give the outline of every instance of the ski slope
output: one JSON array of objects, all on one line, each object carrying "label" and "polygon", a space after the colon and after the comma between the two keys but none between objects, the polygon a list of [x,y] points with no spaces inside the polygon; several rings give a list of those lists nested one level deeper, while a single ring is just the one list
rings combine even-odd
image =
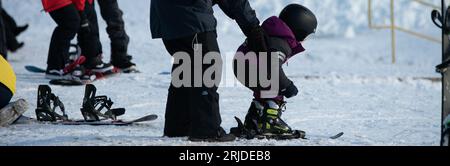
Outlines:
[{"label": "ski slope", "polygon": [[[434,72],[434,66],[440,63],[441,55],[440,45],[419,39],[400,32],[397,33],[397,64],[391,64],[390,34],[389,30],[372,30],[367,28],[367,1],[363,0],[292,0],[250,0],[261,20],[278,13],[289,2],[298,2],[306,5],[317,14],[319,21],[318,32],[314,38],[305,42],[306,52],[291,59],[285,71],[301,90],[298,96],[288,100],[287,110],[282,117],[294,128],[304,130],[313,136],[308,140],[275,141],[271,140],[240,140],[230,143],[193,143],[184,138],[163,138],[164,112],[170,76],[159,73],[170,71],[171,60],[161,41],[151,39],[149,27],[149,8],[150,0],[136,0],[130,1],[118,0],[124,12],[127,31],[131,39],[129,51],[142,74],[125,74],[95,83],[98,95],[107,95],[115,102],[114,107],[124,107],[128,110],[122,118],[132,119],[149,114],[157,114],[160,118],[155,121],[133,126],[105,126],[101,127],[85,126],[69,126],[34,124],[20,124],[0,129],[0,145],[14,146],[71,145],[97,145],[104,146],[119,145],[129,145],[136,146],[147,145],[162,146],[192,145],[293,146],[371,146],[377,145],[402,146],[416,145],[421,146],[439,145],[440,133],[441,83],[433,79],[441,77]],[[30,29],[20,36],[19,40],[25,41],[25,48],[9,56],[17,76],[17,92],[14,99],[23,98],[30,102],[30,109],[24,115],[35,117],[34,110],[36,106],[37,86],[48,82],[43,75],[26,72],[23,66],[31,64],[45,67],[49,42],[55,24],[47,14],[43,12],[40,1],[31,1],[3,0],[4,8],[21,24],[30,22]],[[236,125],[233,116],[244,117],[252,98],[251,92],[236,82],[232,75],[230,62],[234,52],[244,39],[236,24],[215,7],[218,21],[218,40],[225,63],[223,82],[219,90],[222,125],[227,131]],[[439,30],[435,28],[430,19],[431,10],[405,0],[398,0],[395,8],[400,25],[439,38]],[[69,117],[76,119],[82,119],[80,110],[85,87],[64,87],[52,86],[53,91],[65,104]],[[389,0],[376,0],[374,4],[374,15],[376,24],[387,24],[389,16]],[[101,34],[105,60],[109,60],[109,40],[105,31],[105,23],[99,18]],[[325,138],[342,131],[346,133],[336,141]]]}]

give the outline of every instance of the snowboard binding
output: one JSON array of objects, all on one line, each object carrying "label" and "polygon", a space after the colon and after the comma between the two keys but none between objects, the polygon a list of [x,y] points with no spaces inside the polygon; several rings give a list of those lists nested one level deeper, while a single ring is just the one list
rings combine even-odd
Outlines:
[{"label": "snowboard binding", "polygon": [[65,111],[64,105],[56,95],[51,92],[51,88],[47,85],[40,85],[38,89],[37,106],[36,110],[35,110],[38,122],[39,121],[47,121],[51,122],[60,121],[67,121],[68,117]]},{"label": "snowboard binding", "polygon": [[[112,109],[113,102],[106,96],[96,96],[96,88],[95,86],[91,84],[87,84],[86,86],[84,99],[83,100],[83,104],[81,110],[81,112],[85,120],[86,121],[90,122],[94,121],[98,121],[106,119],[111,119],[115,121],[117,120],[117,117],[122,115],[126,112],[124,108],[118,108]],[[104,119],[99,119],[102,118]]]},{"label": "snowboard binding", "polygon": [[235,118],[238,124],[238,127],[232,128],[229,132],[240,138],[251,139],[255,138],[262,139],[266,138],[267,139],[287,140],[288,139],[305,139],[305,132],[300,130],[293,130],[281,119],[281,115],[285,108],[285,102],[277,103],[273,101],[261,101],[254,100],[246,116],[244,124],[240,119],[236,117]]}]

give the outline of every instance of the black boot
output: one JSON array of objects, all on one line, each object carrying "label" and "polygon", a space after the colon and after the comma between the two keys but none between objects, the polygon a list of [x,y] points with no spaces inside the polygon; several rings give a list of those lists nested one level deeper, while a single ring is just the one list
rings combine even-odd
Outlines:
[{"label": "black boot", "polygon": [[11,52],[15,52],[24,46],[24,42],[19,42],[21,43],[15,43],[10,45],[9,48],[9,49]]},{"label": "black boot", "polygon": [[20,35],[22,33],[26,30],[28,29],[29,25],[27,24],[23,26],[19,26],[15,29],[14,34],[16,36]]},{"label": "black boot", "polygon": [[109,74],[110,73],[114,73],[113,69],[114,69],[112,65],[109,63],[105,63],[102,61],[102,57],[100,54],[99,56],[87,59],[85,63],[83,65],[84,67],[94,73],[105,73]]},{"label": "black boot", "polygon": [[116,68],[120,70],[120,72],[125,73],[139,73],[139,72],[136,67],[136,64],[131,61],[132,57],[133,56],[128,55],[126,56],[122,56],[114,55],[116,56],[112,56],[111,64]]},{"label": "black boot", "polygon": [[189,140],[193,142],[230,142],[235,141],[236,137],[232,134],[227,134],[223,128],[221,127],[220,127],[217,132],[217,135],[210,137],[205,137],[199,138],[189,137]]}]

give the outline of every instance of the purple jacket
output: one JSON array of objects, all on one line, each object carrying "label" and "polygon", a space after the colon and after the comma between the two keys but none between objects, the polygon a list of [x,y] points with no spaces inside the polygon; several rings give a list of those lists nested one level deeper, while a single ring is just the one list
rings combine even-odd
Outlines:
[{"label": "purple jacket", "polygon": [[[274,37],[284,39],[290,47],[291,51],[290,55],[286,55],[285,61],[281,63],[287,63],[288,59],[301,52],[305,51],[302,45],[297,41],[293,32],[282,20],[275,16],[272,16],[263,22],[262,27],[269,37]],[[292,81],[288,79],[281,67],[280,72],[280,89],[284,89],[292,83]],[[235,56],[235,60],[239,56],[245,56],[242,54],[246,54],[251,51],[247,46],[245,42],[239,47],[238,52]],[[254,92],[254,96],[257,100],[261,98],[260,91],[251,88]],[[279,101],[282,101],[284,97],[280,94],[272,99]],[[249,63],[254,64],[258,63],[258,59],[249,59]],[[268,50],[271,51],[283,51],[281,50]],[[274,47],[268,46],[270,49]],[[290,53],[285,53],[288,54]]]},{"label": "purple jacket", "polygon": [[[277,37],[286,40],[292,51],[292,55],[287,55],[286,54],[287,58],[285,62],[290,58],[297,54],[302,52],[305,51],[304,47],[298,42],[297,41],[294,34],[290,28],[282,20],[275,16],[272,16],[263,22],[262,27],[269,37]],[[238,52],[241,52],[245,54],[249,52],[250,52],[249,48],[244,44],[239,47]]]}]

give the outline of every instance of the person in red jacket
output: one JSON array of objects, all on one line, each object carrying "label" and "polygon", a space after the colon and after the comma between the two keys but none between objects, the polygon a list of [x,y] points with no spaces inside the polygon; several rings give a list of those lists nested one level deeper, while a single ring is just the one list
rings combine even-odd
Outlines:
[{"label": "person in red jacket", "polygon": [[98,36],[95,31],[98,29],[98,25],[94,24],[90,24],[89,19],[97,19],[93,0],[41,0],[45,11],[48,12],[57,25],[52,35],[48,56],[46,76],[49,79],[66,79],[70,80],[75,79],[92,79],[91,75],[79,74],[79,72],[72,72],[78,74],[64,73],[63,70],[69,59],[70,42],[78,33],[78,43],[81,48],[83,54],[86,58],[86,62],[82,63],[84,68],[93,72],[88,73],[104,73],[113,70],[112,65],[103,63],[101,55],[101,44]]}]

